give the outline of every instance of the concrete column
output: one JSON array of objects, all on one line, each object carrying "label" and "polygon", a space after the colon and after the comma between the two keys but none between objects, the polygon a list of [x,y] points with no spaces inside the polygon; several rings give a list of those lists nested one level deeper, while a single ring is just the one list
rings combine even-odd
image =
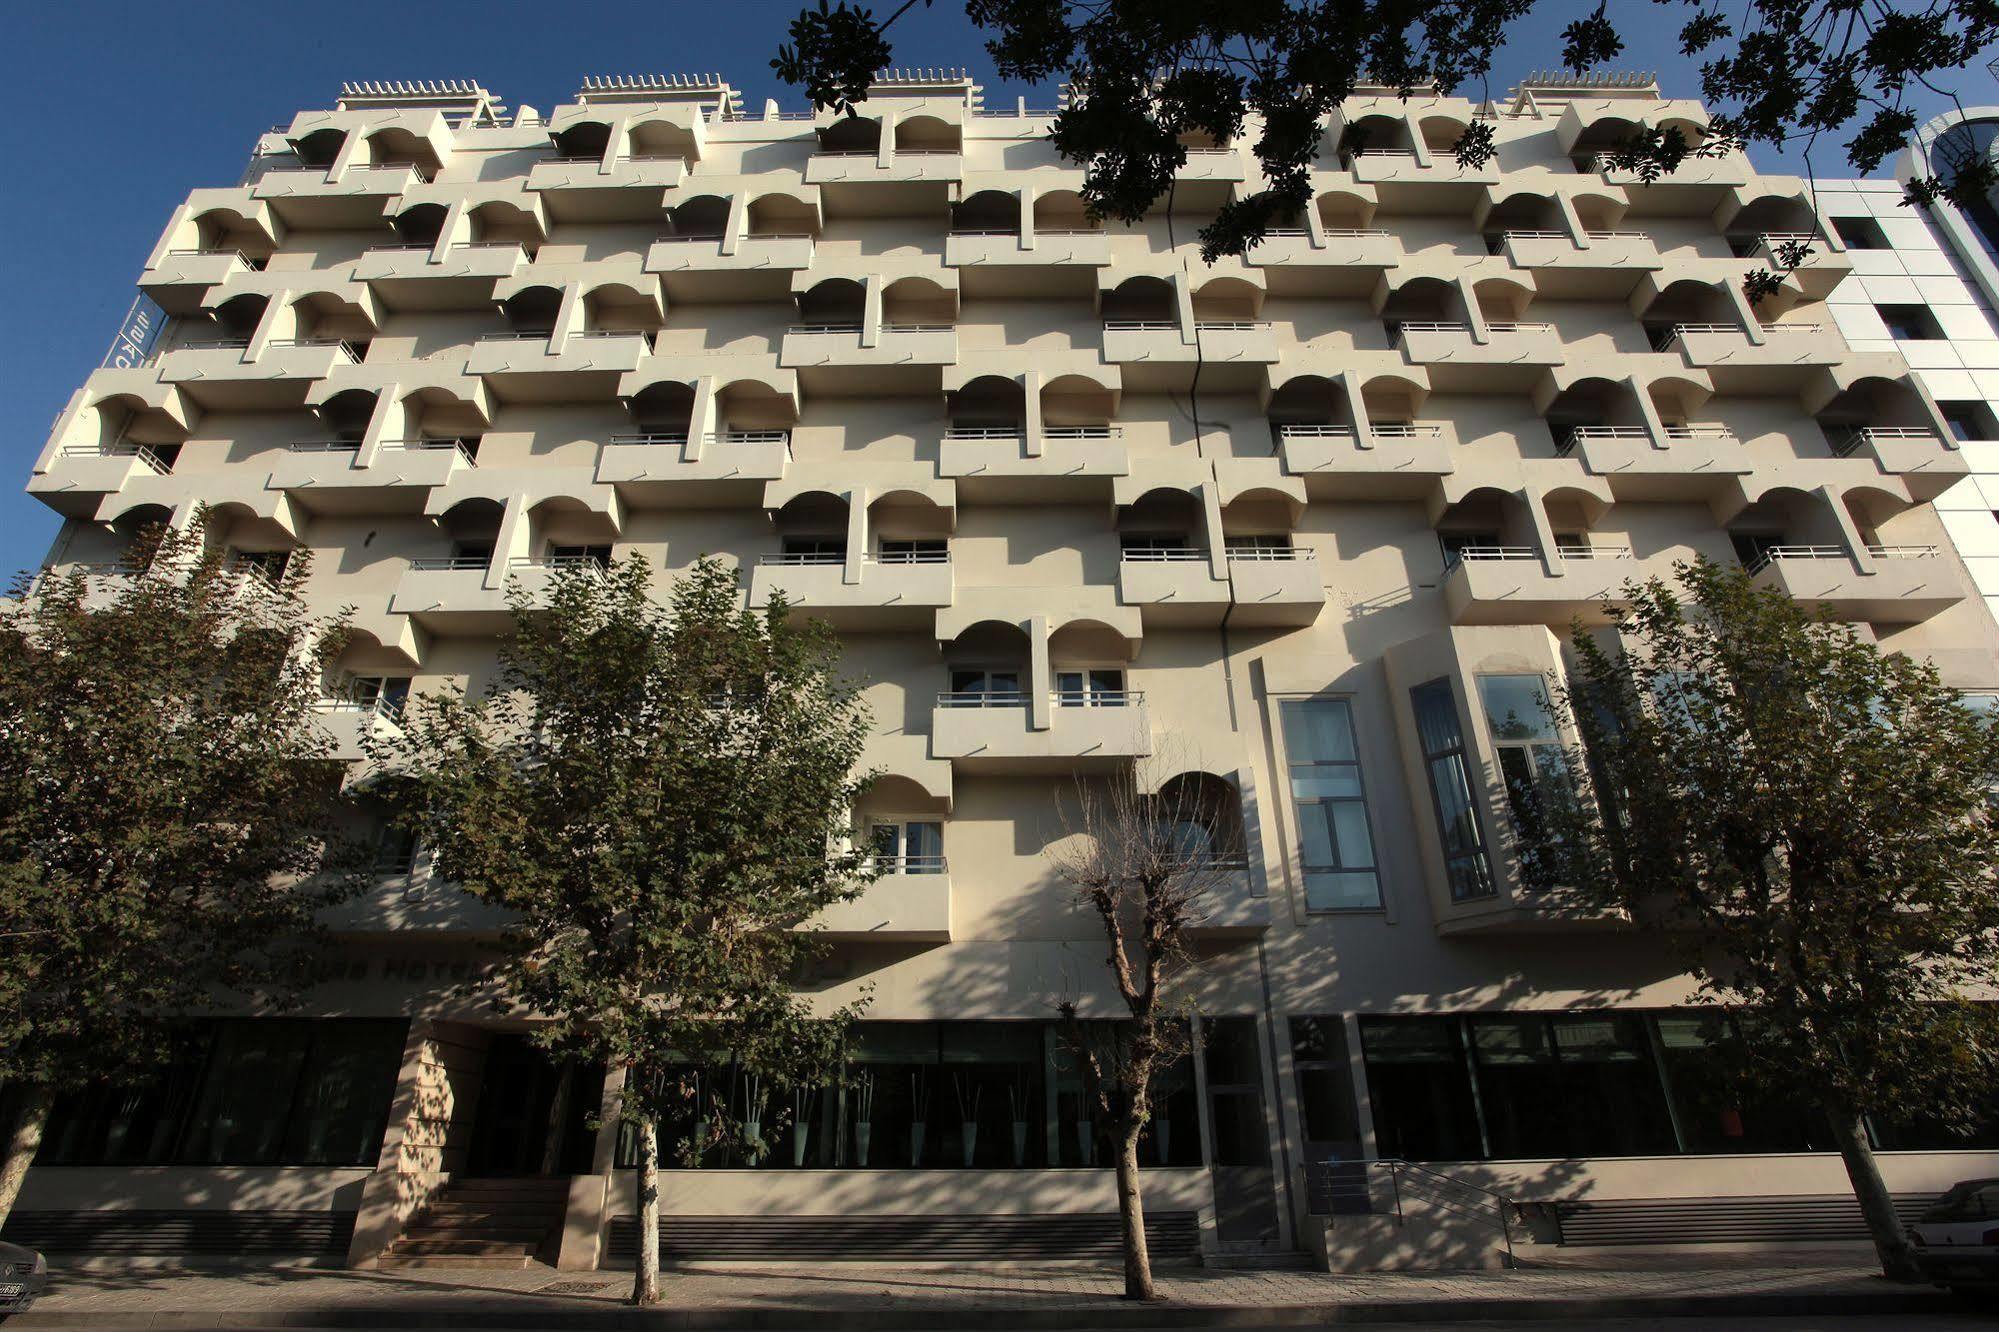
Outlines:
[{"label": "concrete column", "polygon": [[469,243],[473,237],[472,219],[467,199],[459,198],[448,205],[445,218],[441,226],[438,239],[430,254],[429,263],[440,264],[446,262],[449,250],[454,246]]},{"label": "concrete column", "polygon": [[1664,424],[1660,418],[1646,385],[1635,374],[1623,381],[1633,394],[1642,424],[1653,447],[1657,449],[1667,449],[1669,444]]},{"label": "concrete column", "polygon": [[1023,451],[1027,457],[1040,457],[1045,450],[1043,412],[1041,400],[1041,389],[1045,378],[1039,369],[1029,369],[1020,377],[1023,388]]},{"label": "concrete column", "polygon": [[1579,249],[1587,249],[1590,245],[1589,237],[1574,206],[1573,199],[1565,193],[1555,192],[1549,196],[1560,214],[1562,229],[1567,232],[1574,246]]},{"label": "concrete column", "polygon": [[627,1072],[623,1067],[610,1067],[606,1072],[600,1108],[600,1127],[595,1139],[590,1173],[571,1177],[568,1202],[556,1263],[558,1270],[595,1270],[600,1265],[609,1218],[609,1205],[614,1181],[618,1118]]},{"label": "concrete column", "polygon": [[856,586],[861,582],[869,543],[869,507],[870,493],[866,487],[856,487],[844,493],[848,506],[845,556],[842,581],[845,585]]},{"label": "concrete column", "polygon": [[899,117],[892,113],[885,113],[880,118],[881,129],[878,141],[877,158],[877,166],[885,170],[893,166],[894,159],[894,123]]},{"label": "concrete column", "polygon": [[396,383],[384,385],[379,392],[352,464],[358,469],[375,465],[384,441],[410,437],[414,433],[410,423],[411,413]]},{"label": "concrete column", "polygon": [[1310,246],[1315,249],[1324,249],[1329,244],[1322,218],[1317,211],[1317,192],[1314,193],[1304,210],[1305,227]]},{"label": "concrete column", "polygon": [[1759,345],[1766,341],[1762,324],[1744,295],[1737,280],[1729,279],[1719,284],[1725,298],[1735,312],[1749,342]]},{"label": "concrete column", "polygon": [[1824,484],[1813,491],[1829,508],[1833,520],[1857,572],[1864,576],[1873,576],[1876,572],[1873,557],[1867,552],[1867,545],[1843,502],[1842,488]]},{"label": "concrete column", "polygon": [[1191,283],[1185,270],[1169,275],[1168,280],[1173,291],[1177,321],[1180,326],[1180,335],[1184,344],[1193,345],[1197,340],[1195,317],[1192,305]]},{"label": "concrete column", "polygon": [[1472,282],[1469,278],[1461,276],[1453,280],[1460,293],[1465,319],[1473,341],[1480,344],[1488,343],[1491,339],[1491,333],[1478,302]]},{"label": "concrete column", "polygon": [[1025,625],[1029,637],[1030,651],[1028,697],[1030,730],[1045,731],[1052,727],[1052,675],[1049,651],[1050,633],[1046,616],[1029,617]]},{"label": "concrete column", "polygon": [[1201,507],[1204,541],[1208,551],[1208,560],[1211,576],[1219,580],[1227,580],[1228,572],[1223,523],[1220,507],[1218,483],[1211,479],[1197,486],[1197,499]]},{"label": "concrete column", "polygon": [[1379,1142],[1371,1109],[1358,1014],[1348,1013],[1343,1016],[1346,1049],[1356,1109],[1356,1119],[1364,1159],[1372,1160],[1380,1158]]},{"label": "concrete column", "polygon": [[749,204],[748,187],[746,185],[730,196],[728,215],[720,245],[720,252],[725,255],[733,255],[737,253],[742,242],[747,237],[749,224],[748,216]]},{"label": "concrete column", "polygon": [[716,432],[722,427],[718,419],[716,376],[703,374],[694,381],[694,393],[688,428],[688,440],[684,456],[690,461],[700,461],[709,435]]},{"label": "concrete column", "polygon": [[871,275],[860,278],[864,294],[864,302],[860,343],[861,347],[872,347],[879,344],[883,321],[882,285],[878,277]]},{"label": "concrete column", "polygon": [[1036,249],[1037,241],[1034,214],[1034,205],[1042,191],[1031,186],[1026,186],[1017,191],[1016,195],[1020,202],[1019,246],[1022,251],[1031,252]]},{"label": "concrete column", "polygon": [[1420,167],[1427,168],[1433,165],[1433,159],[1422,134],[1420,126],[1414,117],[1405,112],[1402,116],[1417,163]]},{"label": "concrete column", "polygon": [[605,176],[613,174],[628,155],[628,117],[621,116],[611,120],[605,149],[599,164],[599,174]]},{"label": "concrete column", "polygon": [[558,355],[565,349],[568,339],[575,333],[583,330],[585,311],[581,282],[570,282],[563,287],[561,300],[546,352],[549,356]]},{"label": "concrete column", "polygon": [[526,558],[530,553],[531,527],[527,495],[518,492],[506,500],[502,522],[494,544],[494,549],[483,584],[488,589],[504,588],[514,560]]},{"label": "concrete column", "polygon": [[366,145],[364,136],[360,130],[354,128],[346,134],[341,147],[327,171],[325,179],[329,183],[338,183],[361,156]]},{"label": "concrete column", "polygon": [[1360,377],[1354,371],[1344,370],[1333,377],[1340,386],[1346,401],[1349,424],[1354,432],[1357,449],[1371,450],[1376,447],[1376,441],[1365,405]]},{"label": "concrete column", "polygon": [[1564,566],[1544,506],[1533,492],[1523,489],[1513,492],[1514,499],[1523,505],[1529,517],[1533,543],[1539,552],[1545,570],[1551,578],[1563,574]]},{"label": "concrete column", "polygon": [[291,302],[293,294],[288,288],[272,294],[241,358],[244,363],[251,363],[258,359],[271,341],[297,337],[297,313]]}]

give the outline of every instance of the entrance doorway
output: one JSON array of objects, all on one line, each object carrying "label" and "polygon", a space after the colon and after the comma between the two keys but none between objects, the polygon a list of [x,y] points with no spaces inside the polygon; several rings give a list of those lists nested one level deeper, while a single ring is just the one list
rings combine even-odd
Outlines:
[{"label": "entrance doorway", "polygon": [[589,1173],[597,1136],[587,1123],[600,1104],[603,1086],[602,1068],[555,1059],[518,1033],[496,1035],[488,1050],[474,1116],[465,1172],[478,1176],[537,1176]]}]

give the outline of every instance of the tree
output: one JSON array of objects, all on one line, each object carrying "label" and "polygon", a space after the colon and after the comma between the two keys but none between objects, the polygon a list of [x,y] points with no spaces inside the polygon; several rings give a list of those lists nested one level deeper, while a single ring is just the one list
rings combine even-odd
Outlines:
[{"label": "tree", "polygon": [[1538,780],[1511,793],[1528,859],[1542,877],[1671,929],[1704,1001],[1729,1015],[1739,1035],[1725,1052],[1745,1080],[1791,1103],[1824,1109],[1887,1276],[1913,1281],[1917,1270],[1867,1140],[1867,1122],[1934,1116],[1965,1125],[1987,1111],[1999,1056],[1999,1023],[1990,1004],[1973,1001],[1999,978],[1999,821],[1990,792],[1999,781],[1999,731],[1963,704],[1927,663],[1889,654],[1739,570],[1704,562],[1678,568],[1679,591],[1658,580],[1629,588],[1630,609],[1617,617],[1619,643],[1607,644],[1577,627],[1574,671],[1546,705],[1582,742],[1567,758],[1572,780]]},{"label": "tree", "polygon": [[324,673],[345,638],[339,620],[310,617],[300,596],[311,558],[297,551],[279,579],[231,563],[197,534],[154,528],[139,535],[116,573],[74,571],[17,584],[15,600],[0,605],[0,1077],[17,1106],[0,1182],[0,1221],[13,1206],[58,1094],[94,1083],[131,1084],[170,1060],[176,1030],[187,1016],[245,996],[280,1007],[307,981],[316,946],[315,911],[358,889],[362,855],[337,831],[339,774],[330,736],[313,722]]},{"label": "tree", "polygon": [[[515,914],[494,979],[497,1003],[541,1018],[534,1037],[545,1048],[627,1070],[620,1117],[638,1136],[641,1237],[634,1303],[659,1302],[659,1124],[698,1096],[697,1080],[672,1070],[737,1065],[776,1084],[817,1082],[834,1063],[848,1009],[817,1019],[792,982],[816,941],[794,928],[823,907],[855,897],[871,876],[867,857],[851,843],[851,809],[865,782],[851,773],[870,726],[855,689],[835,677],[834,640],[822,624],[794,619],[781,599],[761,613],[743,611],[734,571],[705,559],[673,585],[667,606],[654,602],[647,564],[635,555],[611,566],[558,569],[539,599],[516,583],[508,590],[514,625],[495,685],[475,702],[460,692],[436,692],[408,704],[401,735],[384,740],[380,757],[400,787],[408,824],[432,850],[436,874]],[[718,1104],[708,1109],[707,1147],[732,1134],[753,1154],[763,1143]]]},{"label": "tree", "polygon": [[[1201,233],[1204,258],[1244,254],[1282,217],[1312,206],[1310,173],[1329,117],[1364,81],[1410,93],[1429,86],[1444,94],[1485,81],[1510,28],[1535,9],[1535,0],[964,0],[969,21],[991,35],[985,47],[1003,78],[1031,83],[1064,80],[1072,93],[1048,136],[1063,156],[1086,169],[1082,195],[1095,215],[1134,222],[1167,192],[1187,157],[1182,136],[1203,133],[1230,143],[1257,117],[1255,152],[1268,184],[1263,192],[1227,203]],[[1687,16],[1678,36],[1683,54],[1702,59],[1701,90],[1715,117],[1705,143],[1693,145],[1676,128],[1641,130],[1609,154],[1613,166],[1653,180],[1689,159],[1753,143],[1811,151],[1823,135],[1848,133],[1846,159],[1862,175],[1900,148],[1918,122],[1906,96],[1965,66],[1999,35],[1999,5],[1989,0],[1871,0],[1748,0],[1734,8],[1712,0],[1656,0]],[[853,112],[893,53],[886,29],[916,2],[907,0],[880,22],[866,6],[823,0],[799,14],[771,66],[821,108]],[[1626,43],[1605,2],[1564,27],[1561,63],[1577,75],[1621,55]],[[1999,183],[1991,164],[1981,159],[1914,183],[1910,199],[1926,206],[1940,197],[1963,207]],[[1481,119],[1461,137],[1455,156],[1469,167],[1494,157],[1493,125]]]},{"label": "tree", "polygon": [[1227,864],[1227,850],[1214,845],[1209,828],[1214,813],[1201,807],[1196,784],[1171,782],[1158,795],[1145,792],[1143,771],[1128,766],[1101,783],[1078,782],[1073,811],[1065,811],[1066,837],[1050,853],[1052,868],[1075,892],[1077,902],[1095,915],[1105,934],[1107,969],[1129,1021],[1084,1021],[1074,1000],[1062,1005],[1069,1048],[1082,1066],[1085,1088],[1115,1146],[1115,1168],[1127,1300],[1156,1300],[1145,1229],[1138,1147],[1153,1114],[1161,1077],[1192,1050],[1190,1016],[1179,987],[1192,965],[1187,931],[1204,921]]}]

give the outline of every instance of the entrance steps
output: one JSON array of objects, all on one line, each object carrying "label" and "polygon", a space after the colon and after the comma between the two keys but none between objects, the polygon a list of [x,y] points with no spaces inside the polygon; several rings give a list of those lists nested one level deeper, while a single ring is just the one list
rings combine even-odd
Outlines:
[{"label": "entrance steps", "polygon": [[378,1260],[379,1267],[454,1266],[525,1267],[555,1248],[566,1215],[569,1181],[566,1176],[539,1178],[464,1179],[450,1181],[410,1223]]}]

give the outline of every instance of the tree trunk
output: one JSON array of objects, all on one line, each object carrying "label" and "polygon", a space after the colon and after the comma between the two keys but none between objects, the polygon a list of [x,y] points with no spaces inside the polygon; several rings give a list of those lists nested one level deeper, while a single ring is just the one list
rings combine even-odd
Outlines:
[{"label": "tree trunk", "polygon": [[1145,1228],[1138,1159],[1138,1146],[1142,1125],[1135,1117],[1121,1125],[1116,1168],[1116,1181],[1122,1230],[1125,1284],[1124,1299],[1151,1302],[1158,1298],[1153,1283]]},{"label": "tree trunk", "polygon": [[643,1307],[660,1303],[659,1243],[660,1239],[658,1137],[656,1124],[648,1118],[641,1126],[639,1180],[640,1229],[637,1269],[632,1299],[634,1304]]},{"label": "tree trunk", "polygon": [[1923,1278],[1867,1139],[1861,1115],[1850,1108],[1830,1106],[1828,1116],[1854,1191],[1886,1277],[1900,1282],[1918,1282]]},{"label": "tree trunk", "polygon": [[39,1084],[29,1084],[23,1088],[15,1121],[8,1142],[4,1163],[0,1163],[0,1226],[4,1224],[11,1211],[41,1142],[54,1097],[50,1088]]}]

